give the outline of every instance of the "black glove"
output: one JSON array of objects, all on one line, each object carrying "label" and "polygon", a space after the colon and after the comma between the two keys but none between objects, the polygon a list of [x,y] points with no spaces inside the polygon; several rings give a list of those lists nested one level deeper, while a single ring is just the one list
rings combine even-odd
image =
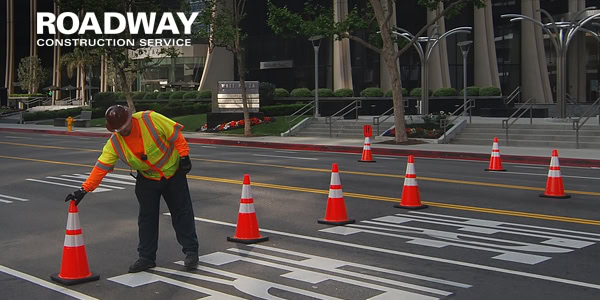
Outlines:
[{"label": "black glove", "polygon": [[65,202],[73,200],[76,201],[75,204],[76,205],[80,204],[79,203],[83,198],[87,192],[82,188],[80,188],[72,193],[68,194],[66,198],[65,197]]},{"label": "black glove", "polygon": [[181,157],[179,165],[180,166],[180,170],[185,174],[189,173],[192,167],[191,161],[188,155],[183,157]]}]

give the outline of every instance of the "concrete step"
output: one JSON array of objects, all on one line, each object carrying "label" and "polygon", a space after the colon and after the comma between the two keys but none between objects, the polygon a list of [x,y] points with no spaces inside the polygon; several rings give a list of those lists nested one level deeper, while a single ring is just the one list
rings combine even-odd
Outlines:
[{"label": "concrete step", "polygon": [[[508,132],[509,132],[509,136],[514,134],[547,135],[576,136],[576,131],[572,129],[562,130],[556,130],[548,129],[550,130],[536,129],[514,129],[510,128]],[[507,130],[503,129],[496,129],[472,128],[466,127],[462,132],[462,134],[484,134],[495,135],[505,135]],[[580,129],[579,133],[582,137],[583,135],[590,136],[600,136],[600,128],[595,129]]]},{"label": "concrete step", "polygon": [[[576,143],[568,141],[534,141],[510,140],[509,146],[526,147],[556,148],[576,148]],[[489,145],[491,146],[492,142],[488,139],[479,139],[461,138],[457,138],[452,140],[452,144],[475,145]],[[585,142],[580,140],[579,148],[586,149],[596,149],[600,147],[600,142]],[[507,146],[506,141],[500,139],[499,144],[501,146]]]},{"label": "concrete step", "polygon": [[[546,129],[550,128],[559,130],[564,129],[572,129],[572,122],[567,122],[565,123],[560,123],[552,124],[554,123],[547,124],[549,123],[541,124],[518,124],[518,123],[510,125],[510,129]],[[469,125],[466,127],[476,128],[502,128],[501,121],[500,120],[497,124],[488,123],[467,124]],[[585,123],[584,128],[590,127],[591,128],[593,127],[600,128],[600,126],[597,119],[590,119]]]},{"label": "concrete step", "polygon": [[[520,134],[517,133],[513,134],[509,134],[509,140],[535,140],[542,141],[546,140],[551,141],[558,141],[562,140],[567,141],[571,141],[575,142],[576,138],[575,134],[567,135],[540,134],[539,135],[527,134]],[[484,133],[462,133],[457,136],[457,138],[480,139],[486,139],[491,140],[495,137],[498,137],[500,139],[506,139],[505,134],[496,135]],[[580,142],[584,139],[591,142],[600,142],[600,136],[588,135],[580,135]]]}]

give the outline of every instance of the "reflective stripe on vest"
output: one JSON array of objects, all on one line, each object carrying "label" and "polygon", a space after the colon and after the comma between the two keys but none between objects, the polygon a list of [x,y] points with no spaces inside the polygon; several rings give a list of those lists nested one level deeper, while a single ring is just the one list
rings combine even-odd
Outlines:
[{"label": "reflective stripe on vest", "polygon": [[112,172],[114,168],[114,165],[112,166],[107,165],[98,160],[95,165],[95,167],[97,167],[102,170],[108,172]]},{"label": "reflective stripe on vest", "polygon": [[131,167],[124,153],[123,148],[118,138],[115,133],[113,133],[110,139],[114,150],[118,157],[129,166]]},{"label": "reflective stripe on vest", "polygon": [[163,154],[167,152],[167,147],[160,138],[150,117],[150,115],[151,111],[147,111],[143,112],[142,117],[144,123],[146,127],[149,131],[154,142],[161,151]]}]

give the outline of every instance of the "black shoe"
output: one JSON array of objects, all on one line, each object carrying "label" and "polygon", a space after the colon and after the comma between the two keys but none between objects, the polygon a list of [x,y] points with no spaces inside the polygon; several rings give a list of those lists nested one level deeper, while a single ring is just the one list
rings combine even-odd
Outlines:
[{"label": "black shoe", "polygon": [[131,273],[135,273],[139,272],[144,271],[150,268],[156,267],[156,263],[147,259],[141,258],[140,257],[137,261],[130,266],[128,272]]},{"label": "black shoe", "polygon": [[185,258],[184,261],[184,266],[188,269],[195,269],[199,262],[198,253],[192,252],[188,252],[190,253],[187,253]]}]

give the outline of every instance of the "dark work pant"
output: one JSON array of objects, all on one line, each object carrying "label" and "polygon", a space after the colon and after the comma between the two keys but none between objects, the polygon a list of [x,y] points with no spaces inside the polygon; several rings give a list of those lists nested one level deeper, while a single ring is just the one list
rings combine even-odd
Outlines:
[{"label": "dark work pant", "polygon": [[158,240],[160,209],[160,196],[164,198],[171,215],[172,224],[175,230],[177,241],[182,245],[184,253],[192,252],[197,253],[199,246],[196,233],[194,215],[187,180],[185,174],[178,171],[174,176],[167,180],[163,178],[159,181],[148,179],[138,173],[136,182],[135,191],[140,206],[138,219],[139,237],[138,253],[140,258],[144,258],[155,262],[158,246]]}]

